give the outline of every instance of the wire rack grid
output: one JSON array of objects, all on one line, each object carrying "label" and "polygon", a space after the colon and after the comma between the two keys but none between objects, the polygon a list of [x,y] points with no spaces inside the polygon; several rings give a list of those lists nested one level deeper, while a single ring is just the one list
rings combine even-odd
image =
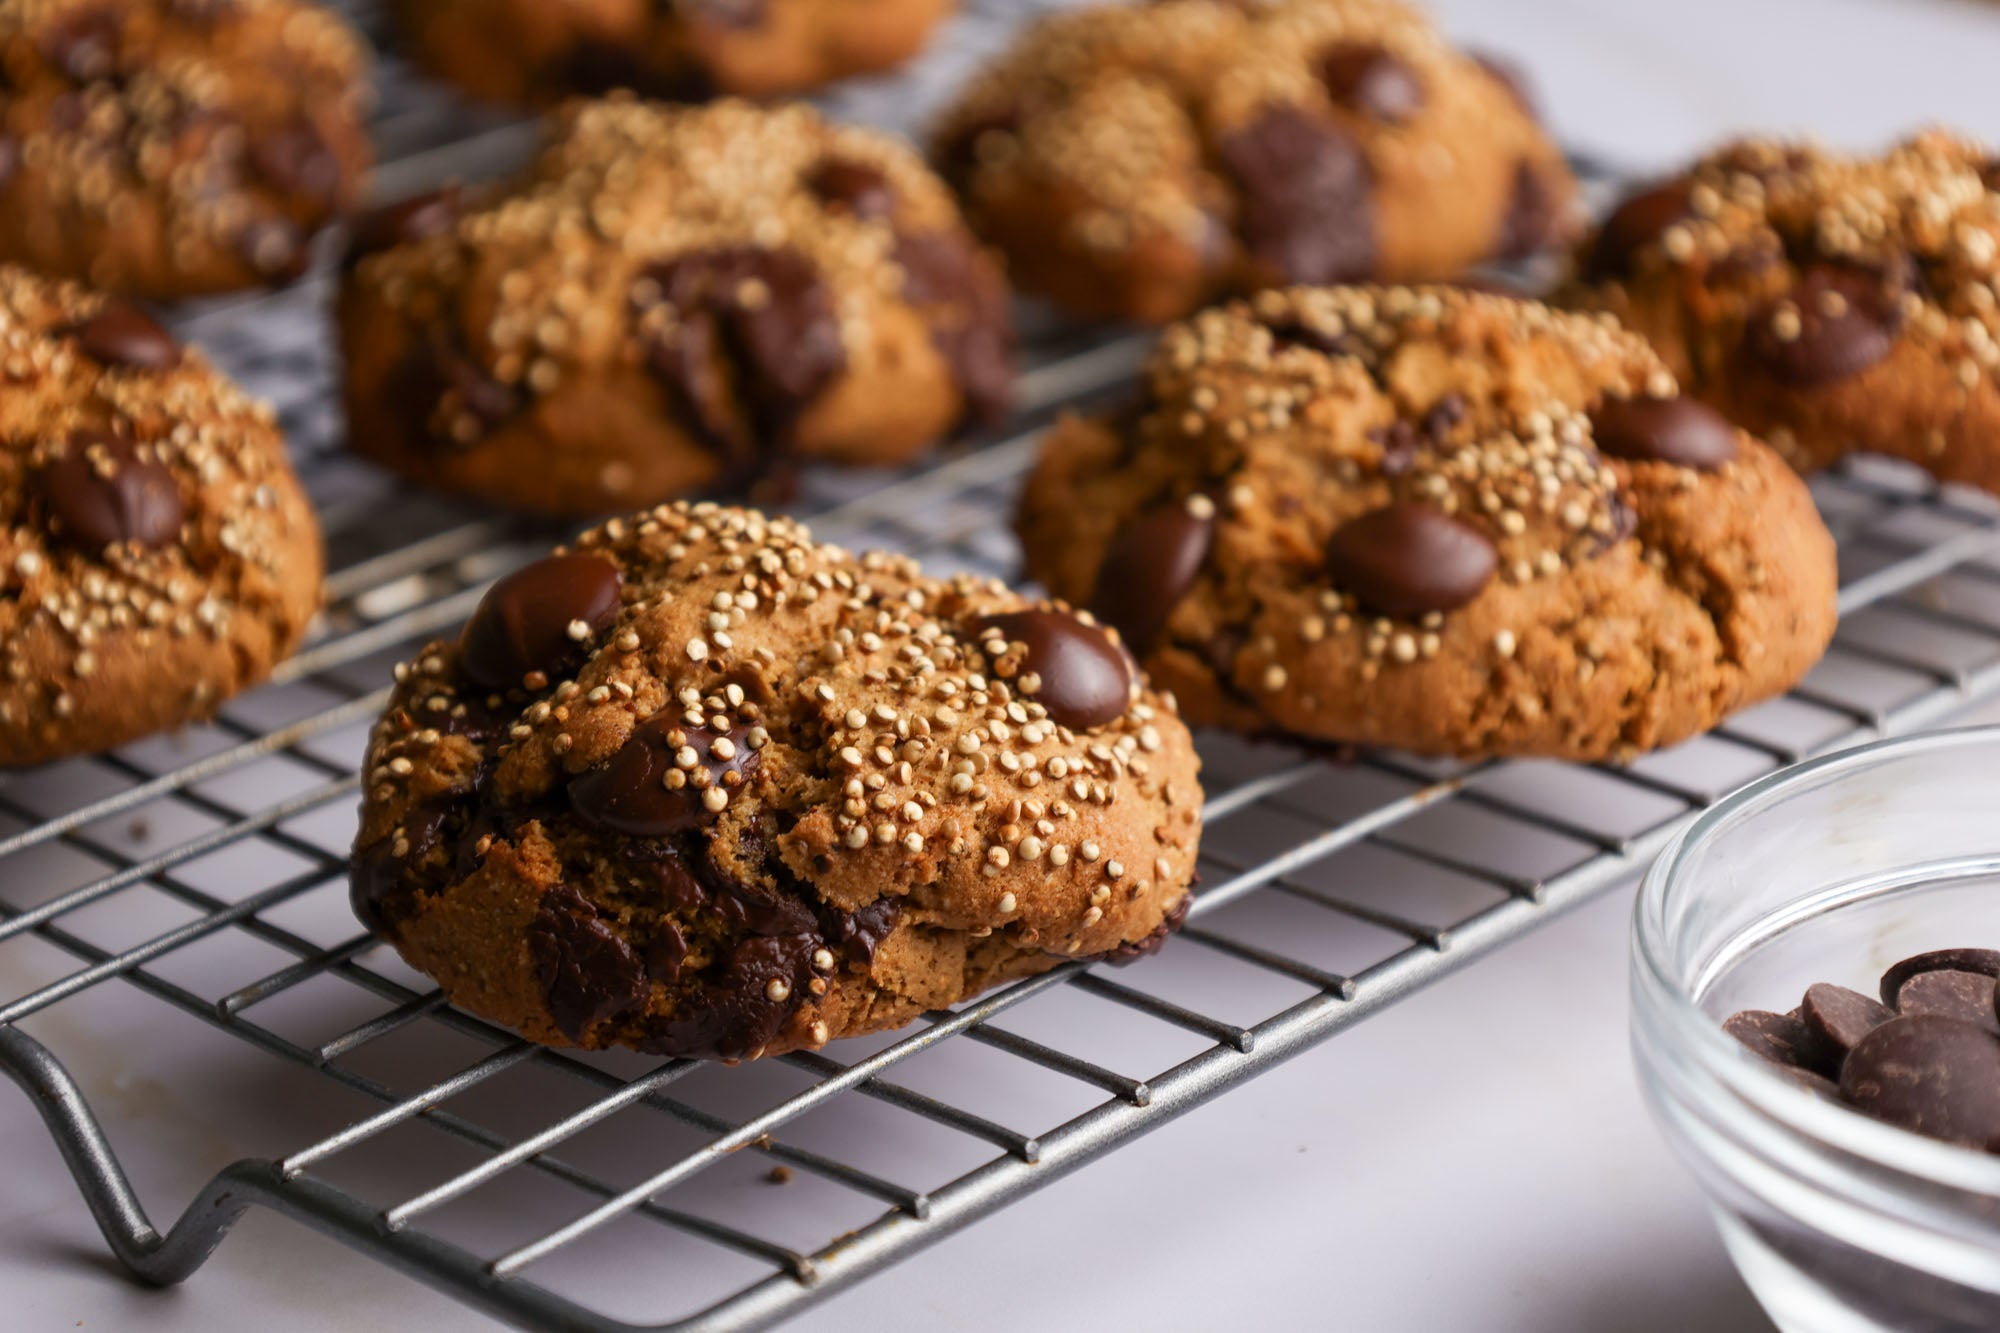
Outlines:
[{"label": "wire rack grid", "polygon": [[[0,1066],[30,1092],[115,1254],[139,1277],[163,1283],[188,1277],[250,1206],[296,1217],[504,1319],[527,1327],[741,1329],[772,1324],[1284,1061],[1628,876],[1725,788],[1807,754],[1926,724],[2000,684],[2000,506],[1885,465],[1855,464],[1816,479],[1815,492],[1842,540],[1842,629],[1826,662],[1798,689],[1685,746],[1621,768],[1528,763],[1440,764],[1377,752],[1345,759],[1206,735],[1204,885],[1181,937],[1159,958],[1125,971],[1074,962],[894,1033],[736,1068],[542,1050],[453,1009],[347,915],[344,889],[362,746],[395,659],[465,618],[486,583],[560,534],[404,491],[339,451],[321,277],[276,295],[223,303],[182,320],[181,330],[279,409],[330,537],[329,607],[307,649],[206,727],[0,781]],[[1004,520],[1041,421],[1127,384],[1147,340],[1045,331],[1034,340],[1009,436],[910,472],[809,472],[798,509],[824,539],[909,550],[931,567],[1011,575],[1018,561]],[[226,1038],[184,1075],[250,1089],[257,1129],[207,1146],[215,1173],[165,1232],[155,1229],[64,1053],[86,1021],[126,1033],[136,1006],[157,1022]],[[520,148],[522,127],[464,112],[386,62],[378,134],[388,195],[452,174],[479,175]],[[605,1297],[601,1276],[614,1258],[639,1253],[655,1277]]]}]

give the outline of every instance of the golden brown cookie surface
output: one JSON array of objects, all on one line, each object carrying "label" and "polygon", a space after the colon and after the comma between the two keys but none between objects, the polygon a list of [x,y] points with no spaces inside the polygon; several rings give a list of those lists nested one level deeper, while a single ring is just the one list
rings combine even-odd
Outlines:
[{"label": "golden brown cookie surface", "polygon": [[104,749],[211,713],[225,698],[260,679],[295,647],[319,603],[321,559],[316,521],[289,467],[269,408],[247,397],[133,306],[0,266],[0,515],[0,766],[19,766]]},{"label": "golden brown cookie surface", "polygon": [[1847,157],[1800,143],[1751,140],[1723,147],[1676,178],[1635,191],[1580,248],[1565,303],[1611,312],[1650,340],[1690,391],[1768,439],[1804,470],[1824,466],[1857,449],[1908,458],[1944,478],[2000,491],[2000,164],[1984,147],[1942,132],[1930,131],[1875,157]]},{"label": "golden brown cookie surface", "polygon": [[1333,288],[1268,292],[1167,329],[1151,363],[1142,405],[1110,420],[1067,419],[1050,434],[1019,520],[1031,576],[1116,626],[1192,723],[1462,756],[1616,757],[1671,743],[1795,682],[1823,651],[1835,623],[1833,545],[1803,485],[1773,452],[1677,392],[1671,376],[1640,340],[1603,322],[1509,299],[1443,288]]},{"label": "golden brown cookie surface", "polygon": [[890,69],[913,56],[953,6],[949,0],[560,0],[394,0],[392,11],[420,65],[481,98],[546,105],[573,94],[599,94],[621,89],[686,102],[723,94],[762,98],[802,93],[842,78]]},{"label": "golden brown cookie surface", "polygon": [[1201,800],[1192,745],[1170,702],[1146,685],[1110,636],[1084,618],[980,580],[927,578],[907,559],[814,544],[800,525],[747,510],[684,502],[608,524],[495,586],[457,642],[433,644],[407,670],[371,740],[354,884],[356,910],[461,1005],[547,1043],[634,1047],[675,1056],[750,1058],[880,1029],[1070,958],[1151,952],[1179,921],[1193,873]]},{"label": "golden brown cookie surface", "polygon": [[165,300],[286,280],[304,272],[312,233],[356,204],[369,163],[363,64],[358,42],[332,14],[292,0],[0,0],[0,258],[112,291]]},{"label": "golden brown cookie surface", "polygon": [[968,236],[949,195],[909,150],[878,132],[827,123],[803,105],[766,110],[736,101],[680,110],[621,98],[571,104],[553,120],[543,151],[519,178],[483,196],[434,195],[369,218],[358,228],[339,307],[351,440],[355,448],[421,482],[551,514],[604,514],[705,488],[749,485],[802,459],[884,464],[905,460],[967,420],[989,420],[1005,409],[1013,366],[1006,294],[997,266]]},{"label": "golden brown cookie surface", "polygon": [[969,90],[938,128],[938,157],[977,227],[1008,255],[1015,283],[1081,314],[1161,322],[1181,316],[1223,293],[1287,283],[1446,278],[1483,259],[1529,253],[1566,233],[1574,182],[1510,76],[1447,45],[1417,12],[1392,0],[1288,0],[1246,5],[1223,0],[1167,0],[1060,14],[1041,20]]}]

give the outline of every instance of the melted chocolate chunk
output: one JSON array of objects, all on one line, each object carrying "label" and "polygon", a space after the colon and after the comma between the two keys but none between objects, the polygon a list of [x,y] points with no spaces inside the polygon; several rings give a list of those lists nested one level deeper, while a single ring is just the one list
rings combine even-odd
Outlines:
[{"label": "melted chocolate chunk", "polygon": [[901,899],[884,897],[851,913],[829,912],[826,935],[829,942],[842,951],[850,961],[863,966],[871,964],[879,946],[894,929],[901,916]]},{"label": "melted chocolate chunk", "polygon": [[77,546],[94,549],[127,542],[152,549],[177,541],[184,516],[183,500],[173,474],[158,462],[139,459],[132,442],[98,430],[75,430],[68,436],[64,454],[37,467],[30,480],[56,533]]},{"label": "melted chocolate chunk", "polygon": [[[349,887],[350,905],[356,917],[366,928],[379,934],[388,931],[406,912],[418,891],[409,874],[438,846],[453,798],[445,797],[416,806],[405,815],[398,835],[387,837],[353,858]],[[394,851],[399,840],[407,845],[405,854],[399,857]]]},{"label": "melted chocolate chunk", "polygon": [[[422,335],[412,342],[399,368],[391,375],[386,391],[391,404],[418,439],[449,449],[468,447],[513,416],[520,404],[519,391],[491,377],[464,349],[454,333],[442,321],[430,323]],[[474,438],[465,441],[452,434],[452,420],[460,411],[470,418],[476,429]]]},{"label": "melted chocolate chunk", "polygon": [[116,72],[122,21],[117,13],[109,9],[83,9],[63,18],[49,28],[42,41],[42,53],[49,63],[74,83],[89,83],[109,78]]},{"label": "melted chocolate chunk", "polygon": [[500,579],[486,593],[461,634],[459,665],[466,677],[481,688],[496,691],[521,688],[526,674],[538,671],[551,682],[569,672],[584,656],[586,645],[614,621],[620,609],[621,576],[613,565],[595,555],[572,554],[547,557]]},{"label": "melted chocolate chunk", "polygon": [[666,387],[688,430],[729,464],[731,485],[749,480],[769,456],[785,448],[793,421],[845,367],[845,354],[830,292],[815,266],[796,249],[735,247],[689,253],[647,270],[646,276],[677,315],[665,332],[649,336],[648,363]]},{"label": "melted chocolate chunk", "polygon": [[775,1037],[787,1018],[800,1004],[811,978],[811,956],[821,945],[816,934],[753,937],[734,945],[717,980],[707,980],[679,996],[672,1014],[651,1023],[640,1048],[652,1053],[684,1058],[738,1059],[757,1054]]},{"label": "melted chocolate chunk", "polygon": [[457,187],[445,187],[373,209],[356,218],[350,227],[342,262],[350,269],[367,256],[444,233],[454,225],[460,216],[463,194]]},{"label": "melted chocolate chunk", "polygon": [[1737,430],[1718,413],[1690,398],[1606,398],[1590,416],[1596,446],[1606,455],[1633,461],[1656,461],[1704,471],[1716,470],[1736,458],[1740,442]]},{"label": "melted chocolate chunk", "polygon": [[1906,958],[1894,964],[1884,972],[1880,982],[1880,994],[1883,1002],[1894,1008],[1903,987],[1911,978],[1926,972],[1950,970],[1975,973],[2000,979],[2000,951],[1974,948],[1958,948],[1933,951]]},{"label": "melted chocolate chunk", "polygon": [[1365,609],[1399,619],[1416,619],[1429,613],[1452,610],[1474,599],[1487,584],[1498,566],[1496,549],[1481,532],[1429,505],[1399,501],[1354,519],[1337,529],[1328,543],[1325,563],[1337,587],[1355,596]]},{"label": "melted chocolate chunk", "polygon": [[1519,259],[1533,254],[1554,242],[1561,232],[1562,216],[1558,195],[1535,164],[1524,160],[1517,165],[1506,210],[1503,215],[1495,249],[1496,256],[1505,259]]},{"label": "melted chocolate chunk", "polygon": [[1020,674],[1040,677],[1038,687],[1026,694],[1044,707],[1052,721],[1075,730],[1087,730],[1107,723],[1125,714],[1137,676],[1129,656],[1102,631],[1069,614],[1052,610],[1030,610],[986,617],[977,624],[977,635],[991,656],[998,658],[1004,650],[995,638],[1026,647]]},{"label": "melted chocolate chunk", "polygon": [[574,1041],[582,1041],[592,1026],[645,1004],[648,988],[645,967],[628,943],[601,919],[596,908],[573,889],[561,886],[546,893],[527,932],[528,948],[556,1026]]},{"label": "melted chocolate chunk", "polygon": [[1219,160],[1240,191],[1242,237],[1248,253],[1290,282],[1322,285],[1370,277],[1377,261],[1371,171],[1361,147],[1347,134],[1293,106],[1273,106],[1246,125],[1222,136],[1216,147]]},{"label": "melted chocolate chunk", "polygon": [[1131,651],[1144,655],[1150,648],[1178,603],[1192,586],[1212,544],[1216,518],[1212,504],[1203,507],[1201,517],[1190,510],[1186,501],[1176,501],[1139,516],[1114,536],[1098,573],[1090,608],[1099,620],[1116,628]]},{"label": "melted chocolate chunk", "polygon": [[1904,322],[1902,297],[1910,288],[1910,266],[1905,263],[1876,268],[1822,261],[1801,273],[1788,296],[1768,303],[1751,318],[1744,344],[1746,352],[1776,379],[1796,387],[1813,387],[1849,378],[1875,365],[1891,352]]},{"label": "melted chocolate chunk", "polygon": [[62,336],[73,338],[85,354],[105,366],[166,371],[180,364],[182,347],[164,328],[137,306],[115,298],[108,300],[95,314],[57,331]]},{"label": "melted chocolate chunk", "polygon": [[841,157],[830,157],[821,160],[807,176],[807,188],[828,207],[841,209],[860,219],[886,218],[894,212],[895,196],[886,174],[873,165]]},{"label": "melted chocolate chunk", "polygon": [[1167,941],[1184,923],[1192,904],[1192,893],[1182,897],[1149,934],[1136,941],[1125,942],[1097,956],[1097,960],[1107,962],[1115,966],[1122,966],[1159,953]]},{"label": "melted chocolate chunk", "polygon": [[[703,799],[710,787],[730,788],[740,785],[757,756],[746,744],[747,729],[732,729],[726,736],[704,729],[688,729],[677,714],[660,714],[640,724],[606,764],[575,777],[568,787],[572,807],[583,820],[598,827],[634,836],[656,838],[690,828],[711,817]],[[686,780],[677,786],[668,786],[670,772],[684,774]]]},{"label": "melted chocolate chunk", "polygon": [[1012,400],[1013,343],[1005,290],[981,264],[974,244],[955,231],[897,235],[894,259],[904,272],[906,298],[918,307],[943,307],[926,311],[932,341],[949,366],[966,402],[966,418],[981,425],[1003,420]]},{"label": "melted chocolate chunk", "polygon": [[340,162],[313,121],[300,115],[283,126],[252,136],[247,147],[248,160],[257,177],[273,191],[321,206],[331,205],[339,196],[341,181]]},{"label": "melted chocolate chunk", "polygon": [[1692,216],[1691,183],[1681,178],[1640,190],[1624,199],[1602,223],[1583,265],[1583,276],[1587,281],[1599,282],[1632,276],[1640,253],[1676,224]]},{"label": "melted chocolate chunk", "polygon": [[1411,121],[1425,103],[1424,88],[1414,69],[1380,46],[1352,42],[1335,45],[1322,56],[1317,69],[1321,80],[1336,103],[1358,113],[1383,122],[1398,125]]},{"label": "melted chocolate chunk", "polygon": [[2000,1150],[2000,1040],[1978,1025],[1930,1014],[1897,1018],[1872,1030],[1856,1045],[1842,1068],[1839,1087],[1846,1103],[1878,1119],[1928,1136],[1986,1150]]}]

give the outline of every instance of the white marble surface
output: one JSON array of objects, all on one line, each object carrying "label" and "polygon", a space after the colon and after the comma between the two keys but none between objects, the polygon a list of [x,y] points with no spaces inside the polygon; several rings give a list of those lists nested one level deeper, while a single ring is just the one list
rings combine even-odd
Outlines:
[{"label": "white marble surface", "polygon": [[[1625,1049],[1626,891],[1613,894],[1314,1052],[827,1305],[803,1325],[828,1330],[946,1327],[971,1331],[1118,1325],[1174,1330],[1225,1326],[1453,1330],[1748,1330],[1768,1327],[1726,1263],[1692,1188],[1655,1138],[1636,1097]],[[1715,136],[1746,127],[1808,129],[1836,142],[1869,145],[1916,124],[1943,120],[2000,138],[1991,71],[2000,67],[2000,5],[1953,0],[1443,0],[1435,6],[1457,34],[1528,60],[1564,139],[1635,167],[1664,166]],[[0,1280],[6,1329],[342,1333],[386,1327],[449,1331],[489,1325],[444,1298],[267,1213],[252,1213],[195,1279],[176,1291],[143,1291],[117,1276],[52,1147],[16,1094],[0,1091]],[[190,1107],[141,1070],[92,1088],[111,1131],[160,1216],[192,1187],[166,1155],[203,1155],[205,1107]],[[123,1032],[128,1049],[148,1049],[142,1032]]]}]

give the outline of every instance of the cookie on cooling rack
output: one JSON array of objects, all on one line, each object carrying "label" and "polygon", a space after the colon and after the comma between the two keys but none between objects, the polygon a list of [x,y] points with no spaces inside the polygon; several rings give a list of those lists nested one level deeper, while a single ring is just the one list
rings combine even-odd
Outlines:
[{"label": "cookie on cooling rack", "polygon": [[357,230],[339,309],[352,447],[418,481],[532,511],[584,515],[637,507],[698,490],[741,488],[807,459],[887,465],[907,459],[968,419],[986,421],[1005,411],[1013,365],[1006,292],[997,266],[970,238],[948,193],[909,150],[878,132],[828,123],[804,105],[767,110],[736,101],[680,110],[621,97],[570,104],[555,117],[540,154],[519,178],[490,195],[433,194],[369,218]]},{"label": "cookie on cooling rack", "polygon": [[909,559],[815,544],[801,525],[748,510],[682,502],[604,526],[495,585],[457,641],[433,644],[399,674],[393,702],[371,737],[353,883],[355,910],[461,1006],[544,1042],[708,1058],[748,1059],[900,1024],[990,986],[1077,958],[1127,958],[1156,949],[1184,915],[1200,824],[1196,758],[1186,728],[1111,637],[1085,617],[974,578],[929,579]]},{"label": "cookie on cooling rack", "polygon": [[1835,550],[1802,482],[1771,450],[1688,398],[1643,341],[1602,320],[1457,288],[1345,288],[1270,291],[1167,329],[1145,375],[1145,401],[1118,417],[1064,420],[1049,435],[1018,519],[1030,574],[1116,627],[1191,723],[1456,756],[1620,757],[1680,740],[1797,681],[1825,650],[1835,624]]},{"label": "cookie on cooling rack", "polygon": [[1803,144],[1751,139],[1724,147],[1671,180],[1640,190],[1618,206],[1581,248],[1565,302],[1611,313],[1651,340],[1688,391],[1764,437],[1802,469],[1822,467],[1857,449],[1903,457],[1946,479],[2000,491],[2000,159],[1969,141],[1933,130],[1868,159],[1837,155]]},{"label": "cookie on cooling rack", "polygon": [[210,714],[225,698],[262,678],[296,646],[319,603],[321,556],[314,515],[288,465],[273,416],[130,304],[0,266],[0,513],[0,765],[17,766],[102,750]]},{"label": "cookie on cooling rack", "polygon": [[936,137],[940,168],[959,190],[975,227],[1006,252],[1015,283],[1083,315],[1160,322],[1185,315],[1221,294],[1280,284],[1447,278],[1484,259],[1522,256],[1566,235],[1575,182],[1509,73],[1449,46],[1416,11],[1392,0],[1277,0],[1258,6],[1227,0],[1169,0],[1059,14],[1039,21],[947,114]]},{"label": "cookie on cooling rack", "polygon": [[481,98],[544,105],[576,93],[593,94],[625,89],[668,100],[693,101],[724,94],[763,97],[800,93],[849,76],[891,69],[918,52],[933,29],[953,8],[952,0],[678,0],[674,3],[602,2],[579,0],[392,0],[391,10],[418,65]]},{"label": "cookie on cooling rack", "polygon": [[167,300],[287,280],[305,271],[312,233],[355,204],[369,161],[359,43],[337,19],[310,4],[267,0],[0,0],[0,258],[125,294]]}]

